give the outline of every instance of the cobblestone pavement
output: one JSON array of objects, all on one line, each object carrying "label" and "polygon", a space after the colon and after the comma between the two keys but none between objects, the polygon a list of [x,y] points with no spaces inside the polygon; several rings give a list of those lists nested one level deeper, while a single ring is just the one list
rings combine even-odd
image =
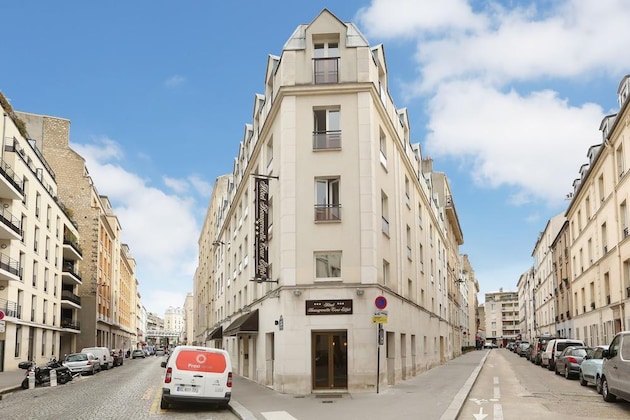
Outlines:
[{"label": "cobblestone pavement", "polygon": [[160,365],[161,358],[152,357],[146,359],[126,360],[123,366],[101,372],[93,376],[79,377],[69,383],[55,387],[44,387],[31,390],[20,390],[4,395],[0,403],[0,417],[18,419],[62,419],[67,420],[100,419],[119,419],[123,418],[146,419],[152,418],[233,420],[238,418],[229,410],[219,410],[212,407],[195,406],[186,408],[178,408],[166,411],[159,408],[161,389],[160,385],[163,369]]}]

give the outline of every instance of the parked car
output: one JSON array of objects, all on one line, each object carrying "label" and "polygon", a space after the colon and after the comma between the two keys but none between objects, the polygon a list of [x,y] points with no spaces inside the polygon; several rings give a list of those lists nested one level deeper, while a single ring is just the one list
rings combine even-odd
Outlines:
[{"label": "parked car", "polygon": [[143,358],[143,360],[146,356],[146,354],[144,350],[140,349],[134,349],[131,355],[132,359],[141,358]]},{"label": "parked car", "polygon": [[602,372],[601,387],[603,399],[607,402],[613,402],[618,397],[630,402],[630,331],[624,331],[616,334],[609,346],[608,350],[604,351],[604,356],[602,368]]},{"label": "parked car", "polygon": [[542,354],[545,350],[549,340],[554,339],[561,338],[547,334],[535,337],[530,348],[530,355],[529,360],[536,365],[540,365],[542,358]]},{"label": "parked car", "polygon": [[498,348],[497,344],[493,343],[495,342],[488,341],[486,343],[485,341],[484,347],[485,349],[489,349]]},{"label": "parked car", "polygon": [[568,346],[560,353],[555,362],[554,370],[556,375],[563,374],[566,379],[579,376],[580,369],[580,365],[587,354],[587,352],[591,348],[584,346]]},{"label": "parked car", "polygon": [[155,351],[155,356],[164,356],[165,354],[165,349],[163,348],[157,348]]},{"label": "parked car", "polygon": [[162,384],[161,409],[168,409],[172,403],[200,403],[217,404],[223,407],[227,406],[231,398],[232,380],[232,366],[229,353],[221,349],[193,346],[178,346],[172,352],[167,361],[162,362],[161,366],[166,368]]},{"label": "parked car", "polygon": [[555,362],[557,358],[564,349],[569,346],[584,346],[585,344],[582,340],[572,339],[550,339],[545,350],[541,356],[541,366],[549,369],[547,370],[553,371],[555,368]]},{"label": "parked car", "polygon": [[87,348],[83,348],[80,353],[91,353],[95,355],[99,360],[102,369],[108,369],[113,367],[113,359],[110,350],[106,347],[91,347]]},{"label": "parked car", "polygon": [[529,342],[521,342],[516,348],[516,355],[517,353],[520,357],[524,357],[526,356],[526,352],[529,350],[530,344]]},{"label": "parked car", "polygon": [[70,370],[72,374],[95,374],[101,370],[101,366],[98,357],[91,353],[75,353],[66,355],[62,364]]},{"label": "parked car", "polygon": [[580,371],[579,378],[581,386],[586,386],[589,384],[595,385],[597,393],[601,393],[601,382],[603,358],[604,352],[610,347],[607,345],[601,345],[595,347],[588,351],[586,356],[580,366]]},{"label": "parked car", "polygon": [[124,357],[122,349],[115,349],[111,351],[111,355],[113,360],[113,365],[114,367],[118,366],[122,366],[124,361]]}]

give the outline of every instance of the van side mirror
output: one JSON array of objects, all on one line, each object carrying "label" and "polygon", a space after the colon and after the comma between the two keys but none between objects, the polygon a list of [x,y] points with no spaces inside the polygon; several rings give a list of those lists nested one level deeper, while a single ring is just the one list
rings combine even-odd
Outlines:
[{"label": "van side mirror", "polygon": [[608,359],[609,357],[609,351],[606,349],[604,349],[602,353],[602,358],[604,359]]},{"label": "van side mirror", "polygon": [[161,367],[164,368],[166,368],[167,363],[164,361],[161,362]]}]

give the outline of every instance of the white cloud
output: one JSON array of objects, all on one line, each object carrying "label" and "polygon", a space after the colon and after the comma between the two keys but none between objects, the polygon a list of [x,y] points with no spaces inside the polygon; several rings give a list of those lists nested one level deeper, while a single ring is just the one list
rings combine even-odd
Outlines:
[{"label": "white cloud", "polygon": [[164,176],[163,179],[164,184],[175,192],[181,194],[187,192],[189,188],[189,185],[187,181],[179,179],[172,178]]},{"label": "white cloud", "polygon": [[193,175],[188,178],[188,180],[193,187],[200,195],[208,198],[211,196],[212,188],[212,184],[206,181],[198,176]]},{"label": "white cloud", "polygon": [[184,83],[187,80],[182,76],[178,75],[174,75],[167,79],[164,83],[164,85],[169,88],[177,87],[178,86]]},{"label": "white cloud", "polygon": [[524,197],[540,197],[550,202],[560,202],[570,190],[574,178],[579,177],[578,169],[586,160],[586,154],[590,146],[601,141],[598,128],[604,113],[599,105],[587,104],[575,108],[551,91],[533,92],[524,97],[513,91],[503,93],[475,82],[455,82],[442,86],[429,103],[429,132],[426,139],[425,151],[433,157],[454,155],[470,166],[471,177],[480,185],[495,188],[507,185],[516,187],[520,203],[530,201]]},{"label": "white cloud", "polygon": [[[121,150],[114,141],[108,140],[91,144],[72,144],[73,149],[85,158],[89,172],[100,195],[107,195],[122,226],[122,242],[128,244],[137,264],[137,275],[141,290],[181,290],[182,296],[192,289],[192,280],[196,266],[197,244],[199,232],[197,217],[199,213],[198,204],[193,197],[177,192],[170,194],[151,186],[137,175],[128,171],[118,164],[117,160],[122,158]],[[184,298],[175,300],[173,295],[164,301],[157,301],[152,298],[147,299],[143,296],[142,300],[149,311],[160,305],[182,306]]]}]

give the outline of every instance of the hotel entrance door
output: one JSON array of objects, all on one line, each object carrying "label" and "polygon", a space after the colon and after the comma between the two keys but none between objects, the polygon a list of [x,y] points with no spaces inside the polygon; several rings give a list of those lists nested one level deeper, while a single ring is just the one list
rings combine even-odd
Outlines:
[{"label": "hotel entrance door", "polygon": [[347,367],[347,331],[335,331],[333,332],[312,332],[312,366],[313,390],[347,389],[348,380]]}]

